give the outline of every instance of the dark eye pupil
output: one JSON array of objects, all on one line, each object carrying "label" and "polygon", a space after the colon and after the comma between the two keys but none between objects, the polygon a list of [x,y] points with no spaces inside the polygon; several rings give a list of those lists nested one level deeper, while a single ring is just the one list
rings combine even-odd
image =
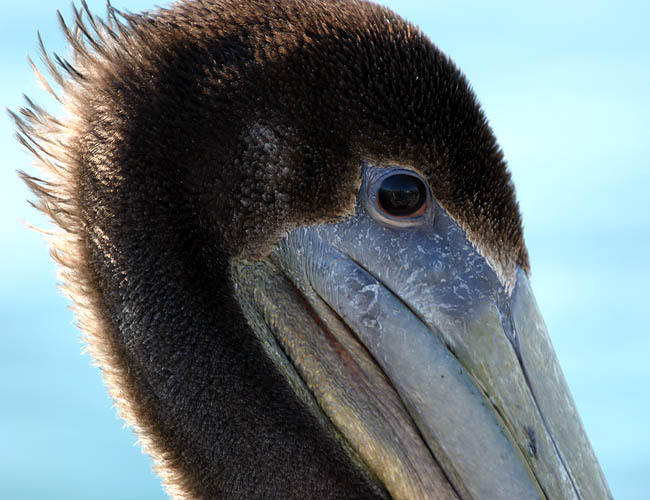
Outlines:
[{"label": "dark eye pupil", "polygon": [[407,216],[412,214],[422,207],[426,200],[426,189],[424,183],[416,177],[405,174],[395,174],[385,179],[380,186],[378,193],[378,202],[382,209],[394,216]]}]

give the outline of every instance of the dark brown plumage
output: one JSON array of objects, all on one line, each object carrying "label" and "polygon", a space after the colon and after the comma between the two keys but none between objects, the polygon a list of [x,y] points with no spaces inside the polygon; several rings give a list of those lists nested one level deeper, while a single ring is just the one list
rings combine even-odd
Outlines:
[{"label": "dark brown plumage", "polygon": [[81,36],[68,35],[75,55],[70,63],[48,64],[70,117],[56,119],[32,103],[18,120],[22,141],[35,152],[51,179],[24,178],[38,196],[37,205],[62,228],[51,243],[94,359],[98,361],[123,417],[136,428],[172,494],[184,498],[384,498],[388,495],[373,478],[356,469],[337,441],[317,424],[261,350],[232,294],[228,265],[232,256],[262,257],[286,231],[297,226],[340,219],[352,213],[363,160],[413,165],[428,179],[437,200],[461,224],[475,244],[497,266],[529,266],[514,192],[502,155],[471,90],[461,73],[419,30],[383,7],[361,1],[201,1],[176,4],[172,9],[122,17],[110,10],[107,29],[92,17],[74,22]]}]

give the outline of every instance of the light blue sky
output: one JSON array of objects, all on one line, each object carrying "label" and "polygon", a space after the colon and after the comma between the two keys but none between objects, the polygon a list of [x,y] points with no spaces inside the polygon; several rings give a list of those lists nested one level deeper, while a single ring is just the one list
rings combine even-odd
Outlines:
[{"label": "light blue sky", "polygon": [[[650,280],[650,137],[650,2],[559,1],[531,2],[405,1],[384,2],[420,26],[441,49],[448,53],[468,76],[488,116],[508,160],[517,187],[533,269],[532,284],[586,428],[617,500],[650,499],[650,322],[648,292]],[[43,226],[43,220],[25,203],[28,193],[13,173],[17,169],[30,169],[30,160],[11,136],[13,128],[7,116],[0,117],[0,242],[0,499],[149,499],[165,497],[134,437],[117,418],[96,370],[84,354],[66,302],[56,290],[54,269],[41,236],[22,227],[21,219]],[[36,29],[40,30],[48,47],[65,54],[55,15],[56,2],[25,0],[0,5],[0,104],[16,110],[23,92],[53,107],[36,85],[24,56],[36,53]],[[153,6],[147,1],[114,0],[114,6],[135,11]],[[95,11],[103,11],[103,1],[88,1]],[[60,7],[69,16],[69,1],[62,0]]]}]

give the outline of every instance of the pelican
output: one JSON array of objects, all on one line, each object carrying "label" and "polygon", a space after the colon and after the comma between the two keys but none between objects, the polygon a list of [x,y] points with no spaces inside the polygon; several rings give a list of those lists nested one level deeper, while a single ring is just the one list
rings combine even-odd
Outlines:
[{"label": "pelican", "polygon": [[105,21],[92,15],[84,2],[71,24],[60,20],[72,52],[69,61],[41,50],[49,78],[36,71],[44,87],[60,100],[65,111],[55,117],[32,101],[15,116],[20,141],[33,153],[45,176],[21,175],[36,195],[35,205],[59,226],[50,243],[86,342],[125,421],[134,427],[171,497],[183,499],[610,499],[611,493],[581,423],[529,285],[530,268],[515,191],[502,152],[464,75],[418,28],[382,6],[359,0],[194,0],[139,14],[121,14],[109,6]]}]

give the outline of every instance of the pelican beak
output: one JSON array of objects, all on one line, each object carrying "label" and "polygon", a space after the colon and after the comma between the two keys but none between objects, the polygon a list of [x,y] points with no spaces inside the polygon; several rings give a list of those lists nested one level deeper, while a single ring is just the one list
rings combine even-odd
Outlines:
[{"label": "pelican beak", "polygon": [[[436,484],[401,488],[403,480],[381,470],[363,450],[364,442],[354,445],[358,429],[370,418],[360,410],[331,409],[331,398],[354,400],[359,407],[367,389],[358,385],[358,372],[339,354],[339,369],[324,370],[299,359],[309,347],[295,348],[296,340],[286,341],[287,334],[317,337],[333,334],[344,348],[352,343],[343,339],[347,330],[363,348],[348,349],[361,368],[373,363],[381,374],[366,377],[386,379],[388,388],[379,390],[383,397],[393,390],[407,417],[404,423],[373,435],[393,433],[401,444],[412,437],[403,437],[399,428],[414,425],[426,452],[416,451],[417,445],[403,445],[406,451],[393,460],[405,463],[399,476],[408,476],[431,456],[432,469],[438,466],[456,496],[463,498],[548,499],[607,499],[612,497],[584,430],[524,271],[517,269],[509,286],[504,284],[454,220],[437,204],[432,222],[417,228],[391,228],[379,223],[359,204],[355,215],[342,223],[296,229],[280,242],[268,265],[269,273],[285,275],[303,299],[283,299],[293,303],[292,313],[269,313],[269,302],[278,303],[277,297],[260,299],[259,275],[255,302],[280,344],[323,409],[357,451],[364,463],[385,483],[389,477],[388,491],[396,498],[433,498]],[[307,316],[319,316],[314,333],[296,333],[296,310],[308,310]],[[359,424],[352,431],[342,423],[354,418]],[[315,387],[329,384],[320,397]],[[339,374],[347,370],[354,373],[347,378]],[[427,472],[413,474],[421,479]],[[243,282],[257,282],[248,276]]]}]

